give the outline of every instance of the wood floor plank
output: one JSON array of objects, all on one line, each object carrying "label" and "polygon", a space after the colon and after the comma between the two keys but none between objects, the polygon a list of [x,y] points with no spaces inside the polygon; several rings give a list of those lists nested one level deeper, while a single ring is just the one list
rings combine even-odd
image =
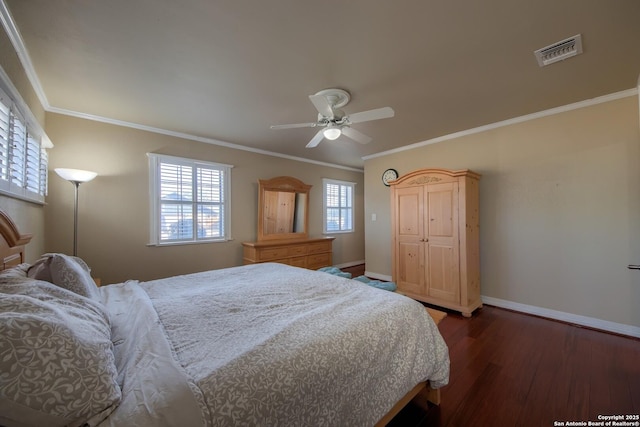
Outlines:
[{"label": "wood floor plank", "polygon": [[587,336],[583,332],[585,331],[578,328],[567,328],[576,332],[574,351],[569,356],[570,363],[573,364],[570,377],[568,374],[566,379],[569,383],[569,391],[566,416],[574,420],[587,420],[591,419],[596,420],[597,418],[591,418],[589,403],[591,390],[589,378],[585,373],[590,371],[592,344]]},{"label": "wood floor plank", "polygon": [[449,347],[451,362],[450,384],[442,389],[442,405],[413,417],[413,422],[404,419],[402,426],[520,426],[525,427],[552,426],[555,421],[597,421],[597,415],[626,414],[639,414],[640,395],[640,340],[611,334],[492,307],[487,305],[468,319],[452,312],[440,323],[440,330]]},{"label": "wood floor plank", "polygon": [[603,396],[597,396],[592,405],[592,414],[600,413],[604,410],[614,411],[619,414],[634,414],[634,406],[632,389],[640,383],[640,370],[637,365],[640,360],[640,350],[635,346],[628,346],[632,341],[621,341],[613,336],[603,336],[602,339],[593,342],[595,356],[594,363],[598,364],[599,369],[592,374],[592,385],[595,390],[603,388],[606,390]]},{"label": "wood floor plank", "polygon": [[[439,328],[449,348],[451,372],[449,385],[442,389],[442,404],[426,411],[410,405],[396,416],[389,426],[428,426],[439,427],[478,426],[511,426],[530,427],[553,426],[554,421],[597,421],[597,415],[640,415],[640,339],[616,335],[485,305],[470,318],[464,318],[459,313],[448,311],[448,316],[439,323]],[[353,269],[354,277],[364,273],[364,265]]]},{"label": "wood floor plank", "polygon": [[532,374],[531,381],[526,390],[526,404],[516,425],[521,426],[531,425],[532,420],[537,420],[545,425],[552,425],[554,420],[558,419],[558,414],[552,413],[549,407],[549,400],[560,372],[561,367],[557,362],[556,350],[564,343],[564,334],[560,329],[560,324],[551,324],[549,330],[545,331],[538,328],[531,335],[532,340],[538,344],[535,350],[535,357],[531,358],[530,370]]},{"label": "wood floor plank", "polygon": [[500,368],[496,365],[488,363],[471,384],[464,394],[464,398],[460,400],[453,413],[444,412],[444,407],[440,417],[444,423],[443,425],[454,426],[488,425],[488,418],[493,418],[493,414],[489,415],[495,407],[495,402],[485,399],[477,399],[472,397],[487,392],[487,388],[493,384],[499,374]]}]

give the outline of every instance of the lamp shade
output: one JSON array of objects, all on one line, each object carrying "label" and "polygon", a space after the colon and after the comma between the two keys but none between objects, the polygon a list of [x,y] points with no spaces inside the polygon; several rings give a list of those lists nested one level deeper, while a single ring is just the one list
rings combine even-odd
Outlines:
[{"label": "lamp shade", "polygon": [[59,176],[66,180],[73,182],[81,183],[90,181],[96,177],[97,173],[95,172],[83,170],[63,168],[56,168],[55,171]]},{"label": "lamp shade", "polygon": [[341,129],[338,127],[334,126],[330,125],[332,126],[327,127],[323,132],[324,137],[329,140],[334,140],[338,138],[341,134]]}]

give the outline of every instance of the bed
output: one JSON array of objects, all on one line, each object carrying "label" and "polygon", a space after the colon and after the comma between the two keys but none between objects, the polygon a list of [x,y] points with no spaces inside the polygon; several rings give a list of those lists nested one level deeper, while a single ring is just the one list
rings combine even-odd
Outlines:
[{"label": "bed", "polygon": [[62,254],[47,254],[32,265],[24,264],[24,248],[31,236],[21,234],[8,216],[0,212],[0,255],[4,269],[0,275],[0,425],[142,426],[319,425],[384,426],[411,398],[428,396],[437,401],[438,395],[431,392],[449,383],[449,353],[434,321],[421,304],[403,296],[329,274],[273,263],[259,264],[209,271],[145,282],[131,281],[98,288],[91,279],[89,267],[80,259]]}]

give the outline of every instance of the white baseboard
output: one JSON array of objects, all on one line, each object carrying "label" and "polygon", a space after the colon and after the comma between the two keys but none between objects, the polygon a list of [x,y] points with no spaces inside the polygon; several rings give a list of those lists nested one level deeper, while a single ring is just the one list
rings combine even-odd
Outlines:
[{"label": "white baseboard", "polygon": [[365,264],[365,261],[363,260],[358,260],[360,261],[355,261],[339,264],[333,265],[333,267],[342,268],[344,268],[353,267],[353,266]]},{"label": "white baseboard", "polygon": [[374,272],[366,271],[364,272],[365,276],[375,279],[386,281],[392,281],[392,276],[379,274]]},{"label": "white baseboard", "polygon": [[552,319],[601,330],[633,337],[640,338],[640,327],[612,322],[604,320],[543,308],[486,296],[481,296],[483,303],[489,305]]},{"label": "white baseboard", "polygon": [[[365,270],[364,275],[370,278],[386,281],[392,281],[392,276],[379,274],[374,272],[366,271]],[[363,260],[361,261],[357,261],[343,264],[335,265],[335,267],[342,268],[350,267],[352,266],[364,264],[366,262]]]},{"label": "white baseboard", "polygon": [[[640,338],[640,327],[612,322],[600,319],[534,306],[486,296],[481,296],[483,303],[494,306],[520,312],[561,321],[623,335]],[[365,271],[365,276],[379,280],[392,281],[391,276],[368,271]],[[356,262],[346,266],[358,265],[361,262]]]}]

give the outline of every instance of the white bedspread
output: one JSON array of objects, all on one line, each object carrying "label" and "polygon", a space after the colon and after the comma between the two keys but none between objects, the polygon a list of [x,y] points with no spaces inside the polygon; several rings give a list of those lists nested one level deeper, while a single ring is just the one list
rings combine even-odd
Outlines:
[{"label": "white bedspread", "polygon": [[217,270],[142,283],[131,282],[103,287],[101,291],[112,316],[117,361],[123,388],[123,401],[105,424],[114,426],[173,425],[187,426],[206,425],[222,426],[243,425],[278,426],[371,426],[417,383],[429,379],[434,389],[448,383],[449,363],[447,348],[434,323],[421,304],[397,294],[369,287],[359,282],[324,273],[276,264],[257,264],[248,266]]}]

